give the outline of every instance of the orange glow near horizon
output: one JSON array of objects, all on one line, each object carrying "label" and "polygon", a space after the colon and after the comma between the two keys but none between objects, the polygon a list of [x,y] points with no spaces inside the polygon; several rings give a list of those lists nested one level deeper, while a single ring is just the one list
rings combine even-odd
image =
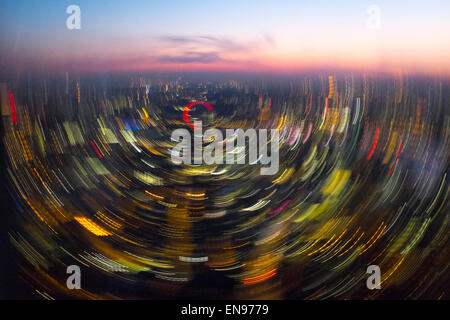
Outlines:
[{"label": "orange glow near horizon", "polygon": [[[141,12],[127,6],[122,10],[131,10],[119,16],[119,10],[109,12],[119,25],[111,30],[104,21],[94,26],[92,21],[83,20],[88,30],[68,31],[63,28],[50,30],[45,26],[46,21],[28,33],[21,33],[19,26],[28,22],[14,19],[6,27],[11,31],[4,39],[4,49],[0,54],[0,66],[3,70],[56,72],[61,71],[93,72],[138,71],[199,72],[262,72],[289,73],[313,70],[339,70],[389,72],[400,70],[410,73],[450,75],[450,22],[437,7],[414,4],[414,13],[403,14],[404,7],[392,3],[380,5],[384,12],[379,29],[372,30],[366,26],[366,7],[355,3],[351,6],[332,4],[310,8],[301,6],[295,11],[296,5],[292,2],[287,8],[274,6],[270,9],[264,6],[247,8],[240,14],[249,19],[232,24],[227,15],[209,16],[183,23],[185,17],[189,17],[188,13],[170,20],[169,16],[176,13],[176,7],[162,12],[158,19],[167,24],[164,28],[142,15],[142,26],[129,23],[130,17],[140,17]],[[257,20],[253,10],[261,10],[267,19]],[[302,10],[312,10],[308,17]]]}]

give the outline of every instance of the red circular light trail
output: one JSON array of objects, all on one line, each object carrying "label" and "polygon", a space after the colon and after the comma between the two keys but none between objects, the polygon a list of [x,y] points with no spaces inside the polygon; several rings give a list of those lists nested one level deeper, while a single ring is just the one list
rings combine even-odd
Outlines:
[{"label": "red circular light trail", "polygon": [[187,123],[189,127],[193,129],[198,129],[192,125],[190,120],[189,117],[189,112],[192,107],[199,104],[205,106],[208,110],[209,111],[213,111],[213,108],[208,103],[201,101],[197,102],[192,102],[190,103],[184,108],[183,113],[183,120]]}]

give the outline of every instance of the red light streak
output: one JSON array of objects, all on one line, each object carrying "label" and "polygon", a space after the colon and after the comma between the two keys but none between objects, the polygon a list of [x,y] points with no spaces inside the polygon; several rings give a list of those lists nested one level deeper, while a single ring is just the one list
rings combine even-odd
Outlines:
[{"label": "red light streak", "polygon": [[190,109],[195,105],[199,104],[203,105],[210,111],[214,110],[213,109],[208,103],[201,101],[199,102],[192,102],[190,103],[184,108],[183,113],[183,120],[187,123],[189,127],[193,129],[197,129],[191,123],[190,125],[189,113]]},{"label": "red light streak", "polygon": [[13,94],[8,90],[10,100],[11,110],[12,119],[15,125],[17,125],[17,117],[15,105]]},{"label": "red light streak", "polygon": [[402,144],[401,142],[398,154],[394,165],[388,175],[388,176],[392,176],[391,175],[393,172],[397,164],[401,150],[402,150]]},{"label": "red light streak", "polygon": [[286,206],[290,203],[290,200],[287,200],[281,207],[269,213],[269,214],[273,214],[278,212],[282,210]]},{"label": "red light streak", "polygon": [[266,280],[271,278],[276,275],[276,269],[273,269],[266,273],[259,276],[246,278],[242,280],[244,285],[246,285],[255,284]]},{"label": "red light streak", "polygon": [[367,160],[371,160],[370,159],[372,156],[376,147],[378,141],[379,135],[379,131],[380,131],[377,127],[376,132],[374,142],[371,150],[367,158]]},{"label": "red light streak", "polygon": [[91,144],[97,153],[100,159],[102,158],[102,156],[99,151],[91,139],[90,143],[91,141]]}]

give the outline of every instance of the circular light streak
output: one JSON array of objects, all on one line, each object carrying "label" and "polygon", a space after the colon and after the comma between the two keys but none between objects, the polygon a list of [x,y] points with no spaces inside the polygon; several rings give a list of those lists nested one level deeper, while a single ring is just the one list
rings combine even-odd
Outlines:
[{"label": "circular light streak", "polygon": [[198,104],[205,106],[210,112],[214,110],[213,109],[208,103],[201,101],[197,102],[192,102],[190,103],[184,108],[183,113],[183,120],[187,123],[189,127],[193,129],[198,129],[192,125],[190,120],[189,117],[189,112],[191,108],[195,105],[200,105]]}]

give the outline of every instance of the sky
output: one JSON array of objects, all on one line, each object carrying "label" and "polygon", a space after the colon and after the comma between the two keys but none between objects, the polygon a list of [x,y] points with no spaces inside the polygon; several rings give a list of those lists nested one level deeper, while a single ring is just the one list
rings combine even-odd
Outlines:
[{"label": "sky", "polygon": [[[0,13],[0,67],[5,70],[106,72],[115,71],[196,71],[279,72],[292,73],[317,69],[394,72],[401,71],[434,74],[450,74],[450,0],[313,0],[279,1],[230,0],[224,1],[126,0],[45,0],[35,1],[7,0],[2,2]],[[80,7],[80,29],[67,29],[66,22],[70,15],[65,11],[70,4]]]}]

